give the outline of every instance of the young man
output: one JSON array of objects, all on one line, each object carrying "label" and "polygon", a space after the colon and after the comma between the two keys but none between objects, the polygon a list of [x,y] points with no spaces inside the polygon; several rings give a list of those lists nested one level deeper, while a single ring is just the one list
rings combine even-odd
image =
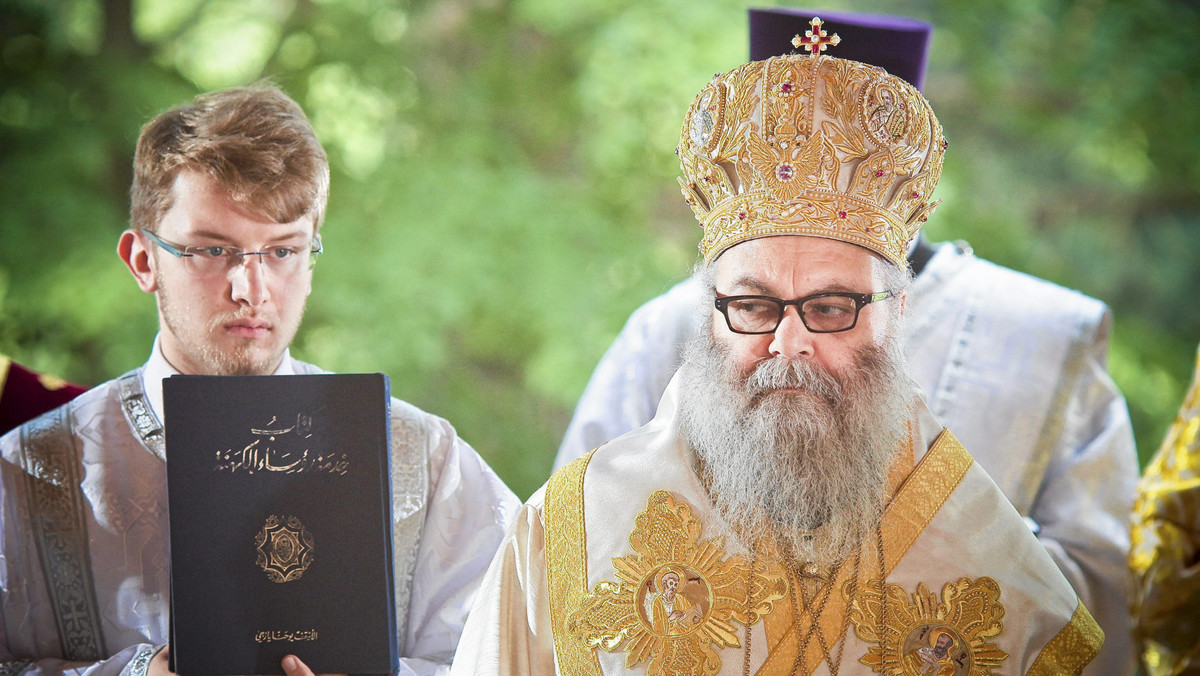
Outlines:
[{"label": "young man", "polygon": [[[905,248],[936,203],[930,198],[940,175],[945,142],[936,118],[915,87],[875,67],[828,56],[813,54],[770,58],[716,76],[697,96],[684,120],[679,147],[683,193],[704,228],[699,276],[708,311],[652,421],[565,466],[524,507],[487,573],[455,659],[454,674],[896,674],[932,659],[947,673],[1078,674],[1102,646],[1102,633],[1061,572],[997,486],[929,412],[909,378],[900,326],[909,282]],[[686,599],[684,613],[655,609],[665,596]],[[810,36],[826,37],[815,19]]]},{"label": "young man", "polygon": [[[69,670],[100,674],[166,674],[169,607],[165,453],[162,430],[162,379],[172,374],[306,374],[320,371],[288,354],[311,288],[329,186],[327,158],[300,106],[274,87],[255,87],[208,94],[157,117],[141,131],[135,159],[130,229],[121,234],[117,252],[142,290],[155,296],[161,326],[147,363],[0,438],[0,660],[2,673],[54,674]],[[391,403],[395,505],[393,530],[399,636],[404,673],[433,673],[450,662],[480,578],[517,505],[515,497],[446,421],[394,399]],[[295,675],[309,672],[298,660],[284,659],[284,669]]]}]

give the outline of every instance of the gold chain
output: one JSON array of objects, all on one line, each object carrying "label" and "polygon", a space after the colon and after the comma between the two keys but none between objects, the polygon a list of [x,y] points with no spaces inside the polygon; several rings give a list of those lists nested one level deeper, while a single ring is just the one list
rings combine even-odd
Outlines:
[{"label": "gold chain", "polygon": [[744,655],[743,676],[750,676],[751,648],[752,623],[750,614],[752,603],[751,597],[752,593],[752,584],[755,566],[757,559],[757,543],[751,546],[752,551],[750,569],[746,579],[746,634]]},{"label": "gold chain", "polygon": [[882,532],[882,523],[877,529],[877,550],[879,562],[879,569],[881,593],[881,600],[882,606],[880,616],[880,623],[876,629],[876,634],[882,647],[884,639],[884,631],[887,626],[887,592],[886,565],[884,557],[884,542]]},{"label": "gold chain", "polygon": [[[836,642],[837,654],[836,659],[826,642],[823,634],[820,630],[820,618],[834,589],[842,561],[831,568],[826,585],[816,590],[813,600],[817,607],[814,613],[809,610],[810,605],[800,581],[801,572],[797,571],[789,571],[796,574],[796,583],[793,588],[792,600],[798,624],[802,613],[801,602],[810,619],[810,625],[801,642],[797,656],[791,671],[792,676],[798,673],[801,666],[805,661],[805,656],[813,635],[817,636],[823,659],[829,666],[831,676],[837,676],[845,646],[845,635],[848,629],[850,616],[849,608],[845,609],[841,631]],[[851,587],[856,589],[861,565],[861,550],[856,553]],[[796,589],[799,589],[800,601],[797,601]]]},{"label": "gold chain", "polygon": [[850,586],[850,595],[844,613],[843,622],[837,645],[837,659],[831,661],[830,651],[825,647],[823,635],[819,634],[820,643],[828,664],[831,676],[837,676],[843,656],[851,614],[851,605],[857,591],[862,555],[861,549],[856,554],[854,571]]}]

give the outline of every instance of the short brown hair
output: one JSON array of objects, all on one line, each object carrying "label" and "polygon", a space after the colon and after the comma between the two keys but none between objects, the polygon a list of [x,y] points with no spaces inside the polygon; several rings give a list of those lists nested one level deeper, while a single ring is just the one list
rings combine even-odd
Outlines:
[{"label": "short brown hair", "polygon": [[223,188],[231,199],[256,216],[280,223],[289,223],[311,214],[315,233],[322,223],[328,197],[329,173],[326,155],[301,107],[273,84],[261,84],[200,95],[190,103],[164,112],[145,125],[139,137],[134,162],[134,175],[131,191],[131,226],[154,232],[173,202],[172,186],[180,170],[197,171]]}]

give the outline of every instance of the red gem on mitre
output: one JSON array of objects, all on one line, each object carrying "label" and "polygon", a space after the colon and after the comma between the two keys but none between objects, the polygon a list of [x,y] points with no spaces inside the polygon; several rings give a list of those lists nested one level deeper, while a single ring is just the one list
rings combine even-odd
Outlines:
[{"label": "red gem on mitre", "polygon": [[783,181],[791,181],[795,176],[795,170],[793,166],[785,163],[778,166],[776,170],[776,176]]},{"label": "red gem on mitre", "polygon": [[793,90],[793,83],[784,83],[780,85],[780,91],[783,93],[787,93]]},{"label": "red gem on mitre", "polygon": [[744,211],[739,211],[737,215],[739,219],[740,220],[744,220],[747,218],[748,214]]},{"label": "red gem on mitre", "polygon": [[847,217],[847,212],[845,211],[839,211],[838,214],[839,218],[844,219],[848,218]]}]

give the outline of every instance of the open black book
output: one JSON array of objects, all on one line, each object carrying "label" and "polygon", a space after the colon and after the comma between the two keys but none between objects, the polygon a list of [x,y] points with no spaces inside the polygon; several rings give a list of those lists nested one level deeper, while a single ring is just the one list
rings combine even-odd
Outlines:
[{"label": "open black book", "polygon": [[398,666],[391,540],[391,489],[388,380],[381,373],[280,376],[174,376],[163,381],[171,555],[171,668],[183,676],[282,674],[281,659],[288,654],[298,655],[315,673],[391,674]]}]

